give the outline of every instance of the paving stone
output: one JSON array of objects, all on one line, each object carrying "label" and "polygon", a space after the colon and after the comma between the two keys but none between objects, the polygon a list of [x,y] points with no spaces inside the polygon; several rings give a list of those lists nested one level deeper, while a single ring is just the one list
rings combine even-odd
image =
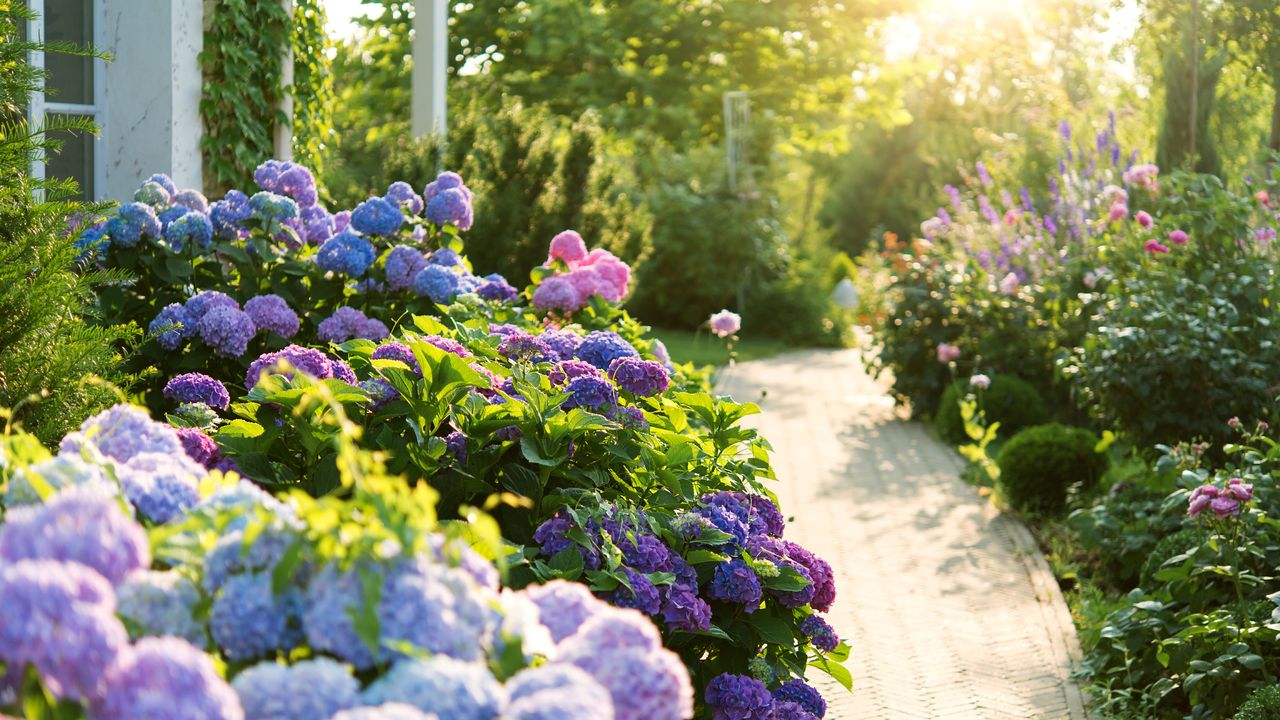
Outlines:
[{"label": "paving stone", "polygon": [[853,648],[848,667],[855,680],[852,694],[819,672],[810,678],[829,701],[828,719],[841,720],[916,718],[1084,719],[1082,695],[1069,674],[1080,653],[1066,606],[1043,558],[1028,532],[1016,520],[1000,514],[958,476],[965,463],[954,451],[934,438],[926,427],[902,418],[883,386],[867,375],[857,350],[799,352],[738,365],[721,378],[718,392],[759,404],[764,412],[747,420],[772,442],[779,483],[772,486],[789,516],[787,536],[826,558],[835,571],[839,598],[828,619]]}]

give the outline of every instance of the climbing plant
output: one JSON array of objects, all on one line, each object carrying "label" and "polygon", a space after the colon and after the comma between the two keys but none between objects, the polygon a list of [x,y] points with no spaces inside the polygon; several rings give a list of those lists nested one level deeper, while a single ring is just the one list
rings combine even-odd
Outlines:
[{"label": "climbing plant", "polygon": [[[274,133],[277,125],[292,122],[295,147],[301,160],[315,168],[331,126],[332,86],[327,67],[325,16],[320,0],[295,0],[291,9],[283,3],[257,0],[219,0],[208,4],[204,48],[200,55],[204,81],[200,110],[205,129],[201,142],[205,163],[205,189],[215,193],[244,183],[258,164],[274,155]],[[294,56],[294,86],[285,86],[283,62],[291,48]],[[291,119],[281,108],[281,100],[289,91],[294,93],[294,115]]]}]

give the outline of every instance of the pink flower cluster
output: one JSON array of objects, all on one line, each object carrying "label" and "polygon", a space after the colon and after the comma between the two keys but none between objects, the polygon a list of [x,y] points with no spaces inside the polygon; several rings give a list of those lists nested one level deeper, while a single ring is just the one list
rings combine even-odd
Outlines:
[{"label": "pink flower cluster", "polygon": [[534,306],[545,311],[557,311],[570,314],[586,306],[590,298],[597,295],[610,302],[620,302],[627,294],[632,273],[628,265],[606,250],[597,248],[588,252],[582,237],[575,231],[567,230],[555,236],[551,242],[546,266],[564,268],[568,271],[545,278],[534,292],[532,299]]},{"label": "pink flower cluster", "polygon": [[946,343],[938,343],[936,350],[937,361],[944,364],[957,360],[961,355],[960,349],[954,345]]},{"label": "pink flower cluster", "polygon": [[736,313],[724,309],[709,316],[708,324],[713,333],[722,338],[736,334],[741,328],[741,317]]},{"label": "pink flower cluster", "polygon": [[1239,478],[1231,478],[1228,482],[1227,487],[1223,489],[1211,484],[1205,484],[1193,490],[1189,498],[1188,515],[1196,518],[1206,509],[1210,510],[1218,519],[1238,515],[1243,504],[1252,500],[1253,486],[1244,482]]},{"label": "pink flower cluster", "polygon": [[1137,164],[1125,171],[1123,175],[1123,181],[1128,185],[1141,187],[1152,190],[1158,189],[1158,185],[1156,179],[1160,170],[1155,164]]}]

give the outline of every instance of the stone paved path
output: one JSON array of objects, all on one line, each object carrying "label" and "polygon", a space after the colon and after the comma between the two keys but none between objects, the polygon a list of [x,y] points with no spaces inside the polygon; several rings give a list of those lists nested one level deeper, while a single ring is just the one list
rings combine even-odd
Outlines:
[{"label": "stone paved path", "polygon": [[787,535],[826,558],[836,570],[838,597],[829,621],[851,645],[852,695],[820,673],[813,677],[831,704],[827,717],[837,720],[931,718],[1084,718],[1081,694],[1068,676],[1078,651],[1069,613],[1046,564],[1023,525],[994,511],[958,474],[963,461],[921,425],[904,421],[885,392],[866,373],[856,350],[799,352],[739,365],[722,378],[720,391],[740,401],[757,401],[765,412],[751,419],[775,448],[774,464],[781,481],[773,486],[790,521]]}]

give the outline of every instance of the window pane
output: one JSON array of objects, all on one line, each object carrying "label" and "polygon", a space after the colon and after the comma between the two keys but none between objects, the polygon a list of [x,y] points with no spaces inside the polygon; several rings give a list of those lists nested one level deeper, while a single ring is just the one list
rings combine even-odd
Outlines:
[{"label": "window pane", "polygon": [[[45,53],[45,66],[49,73],[47,92],[49,102],[92,105],[94,101],[93,85],[94,75],[92,58],[53,53]],[[93,32],[93,0],[46,0],[44,8],[45,41],[50,42],[69,42],[86,47],[92,44]]]},{"label": "window pane", "polygon": [[[94,136],[84,133],[56,132],[49,135],[64,142],[61,148],[57,153],[50,153],[46,161],[45,178],[74,179],[79,185],[78,198],[86,200],[94,198],[93,172],[94,162]],[[66,120],[68,116],[49,114],[48,119],[51,125]]]}]

